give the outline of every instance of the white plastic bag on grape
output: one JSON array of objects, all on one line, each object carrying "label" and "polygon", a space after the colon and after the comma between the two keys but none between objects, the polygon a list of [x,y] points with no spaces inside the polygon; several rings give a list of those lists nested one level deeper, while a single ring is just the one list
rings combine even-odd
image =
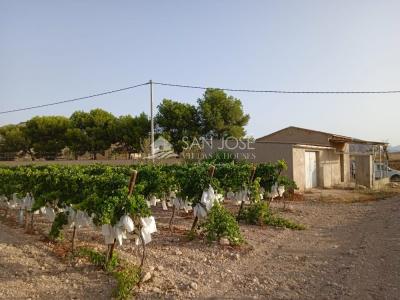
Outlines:
[{"label": "white plastic bag on grape", "polygon": [[123,226],[125,230],[129,233],[133,231],[135,227],[134,226],[133,220],[127,215],[125,215],[121,217],[120,222]]},{"label": "white plastic bag on grape", "polygon": [[285,191],[285,186],[281,185],[282,186],[279,186],[277,190],[280,197],[282,197]]},{"label": "white plastic bag on grape", "polygon": [[[140,219],[142,227],[141,232],[142,237],[145,245],[152,241],[151,234],[156,232],[157,231],[156,224],[155,220],[153,216],[149,216],[151,217],[142,218]],[[136,245],[140,245],[141,242],[139,238],[136,238]]]},{"label": "white plastic bag on grape", "polygon": [[56,215],[54,209],[49,207],[46,207],[45,210],[46,210],[45,214],[47,218],[50,222],[53,222],[55,218]]},{"label": "white plastic bag on grape", "polygon": [[278,184],[276,183],[271,187],[271,191],[270,191],[267,196],[271,199],[271,201],[275,198],[279,196],[278,188]]}]

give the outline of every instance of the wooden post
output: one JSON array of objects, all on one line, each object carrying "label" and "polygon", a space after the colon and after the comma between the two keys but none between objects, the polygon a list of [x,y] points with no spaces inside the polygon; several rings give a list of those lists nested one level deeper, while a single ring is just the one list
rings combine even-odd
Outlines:
[{"label": "wooden post", "polygon": [[141,233],[142,225],[141,227],[140,220],[138,220],[138,230],[139,236],[142,246],[142,254],[140,266],[140,268],[141,270],[144,264],[145,259],[145,255],[146,247],[144,239]]},{"label": "wooden post", "polygon": [[173,204],[173,208],[171,217],[169,223],[169,228],[172,233],[173,231],[173,222],[175,214],[176,209],[175,204]]},{"label": "wooden post", "polygon": [[114,239],[114,240],[110,247],[109,256],[107,262],[108,262],[112,259],[113,255],[113,252],[115,247],[116,241],[116,239]]},{"label": "wooden post", "polygon": [[75,249],[75,241],[76,231],[76,227],[74,224],[72,238],[71,244],[72,243],[71,249],[72,248],[71,250],[73,255],[74,255]]},{"label": "wooden post", "polygon": [[34,227],[33,223],[34,225],[34,213],[32,210],[31,215],[30,230],[33,234]]},{"label": "wooden post", "polygon": [[136,182],[137,176],[137,172],[135,169],[131,175],[129,185],[129,189],[128,196],[131,196],[134,190]]}]

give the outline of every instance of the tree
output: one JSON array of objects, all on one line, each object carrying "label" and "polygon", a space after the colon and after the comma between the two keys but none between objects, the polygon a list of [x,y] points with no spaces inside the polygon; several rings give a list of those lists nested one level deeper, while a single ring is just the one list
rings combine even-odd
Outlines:
[{"label": "tree", "polygon": [[98,153],[104,154],[105,150],[109,149],[112,143],[116,142],[116,119],[112,114],[101,109],[94,109],[88,113],[81,111],[74,112],[70,118],[71,124],[71,128],[78,129],[78,130],[69,131],[68,135],[70,139],[69,146],[71,149],[75,149],[80,153],[90,152],[95,160]]},{"label": "tree", "polygon": [[7,125],[0,128],[0,150],[2,159],[14,159],[19,153],[23,155],[31,152],[31,142],[26,136],[24,129],[24,125]]},{"label": "tree", "polygon": [[83,155],[90,150],[89,143],[89,137],[87,136],[85,131],[78,128],[69,128],[66,133],[67,144],[69,149],[73,154],[76,160],[79,156]]},{"label": "tree", "polygon": [[213,137],[220,139],[227,136],[239,138],[243,137],[246,133],[244,128],[247,124],[250,118],[248,114],[244,114],[242,104],[240,100],[226,94],[223,90],[217,89],[207,89],[201,99],[198,99],[198,109],[201,122],[203,135]]},{"label": "tree", "polygon": [[70,125],[70,122],[68,118],[60,116],[45,116],[41,117],[35,117],[26,122],[24,130],[26,136],[32,143],[35,158],[44,158],[54,160],[66,146],[66,133]]},{"label": "tree", "polygon": [[128,152],[128,154],[141,151],[141,145],[143,140],[147,138],[150,131],[150,121],[148,117],[145,113],[142,113],[138,116],[132,117],[131,115],[121,116],[117,119],[116,124],[116,136],[119,148],[124,151]]},{"label": "tree", "polygon": [[189,140],[200,135],[200,125],[198,113],[196,107],[192,105],[178,102],[168,99],[164,99],[162,103],[158,107],[158,113],[156,117],[156,121],[157,125],[161,130],[164,136],[170,141],[174,149],[179,154],[182,150],[184,144],[182,138],[187,136]]}]

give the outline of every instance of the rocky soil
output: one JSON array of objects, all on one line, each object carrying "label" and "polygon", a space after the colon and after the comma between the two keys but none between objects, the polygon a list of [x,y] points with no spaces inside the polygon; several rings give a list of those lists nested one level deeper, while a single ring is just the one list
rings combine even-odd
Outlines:
[{"label": "rocky soil", "polygon": [[[159,232],[153,236],[154,240],[148,247],[145,269],[146,280],[137,291],[136,297],[140,299],[166,298],[171,299],[204,298],[219,299],[267,298],[276,299],[400,299],[400,197],[393,197],[385,200],[348,203],[336,203],[320,201],[298,201],[291,203],[285,211],[280,210],[281,204],[275,205],[275,210],[286,217],[306,225],[307,229],[303,231],[241,225],[241,230],[248,243],[240,248],[215,244],[209,245],[200,239],[189,241],[186,237],[186,229],[190,228],[191,218],[182,213],[177,217],[175,233],[170,233],[167,226],[170,212],[163,212],[159,207],[155,211]],[[56,245],[46,242],[43,237],[50,225],[38,217],[35,222],[36,234],[28,236],[11,218],[0,220],[0,299],[110,299],[115,285],[114,279],[87,263],[66,259],[65,254],[68,244]],[[87,230],[78,232],[79,245],[88,245],[104,251],[101,238],[97,233]],[[137,261],[137,252],[131,242],[116,250],[126,260]],[[70,233],[66,233],[67,241]]]}]

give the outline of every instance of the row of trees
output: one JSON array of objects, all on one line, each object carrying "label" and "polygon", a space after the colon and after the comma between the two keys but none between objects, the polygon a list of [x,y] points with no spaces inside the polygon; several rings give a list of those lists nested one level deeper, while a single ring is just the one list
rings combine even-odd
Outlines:
[{"label": "row of trees", "polygon": [[75,158],[86,153],[92,153],[94,160],[98,153],[104,154],[105,150],[109,149],[113,143],[117,149],[130,153],[135,152],[139,152],[141,148],[141,141],[148,136],[150,128],[150,122],[147,115],[143,113],[138,116],[134,116],[129,115],[116,117],[110,113],[100,109],[95,109],[88,112],[78,111],[73,113],[70,118],[62,116],[47,116],[35,117],[24,123],[16,125],[7,125],[0,128],[0,134],[1,138],[0,147],[0,152],[7,153],[9,158],[19,155],[22,156],[28,154],[35,158],[39,158],[54,159],[61,154],[62,150],[68,147],[75,157]]},{"label": "row of trees", "polygon": [[[18,156],[31,155],[32,158],[56,159],[67,146],[76,158],[86,153],[91,153],[95,160],[98,153],[102,154],[113,145],[116,151],[128,153],[143,152],[143,142],[148,138],[150,130],[150,122],[148,116],[144,113],[137,116],[128,115],[117,117],[101,109],[95,109],[88,112],[76,111],[69,118],[62,116],[39,116],[17,125],[7,125],[0,128],[0,153],[7,153],[10,159]],[[205,136],[219,138],[230,136],[239,138],[245,135],[244,126],[248,123],[249,115],[245,115],[240,100],[228,95],[222,90],[208,88],[198,102],[197,106],[166,99],[158,106],[158,112],[155,119],[157,135],[162,135],[170,141],[177,153],[182,151],[183,137],[191,138]]]}]

